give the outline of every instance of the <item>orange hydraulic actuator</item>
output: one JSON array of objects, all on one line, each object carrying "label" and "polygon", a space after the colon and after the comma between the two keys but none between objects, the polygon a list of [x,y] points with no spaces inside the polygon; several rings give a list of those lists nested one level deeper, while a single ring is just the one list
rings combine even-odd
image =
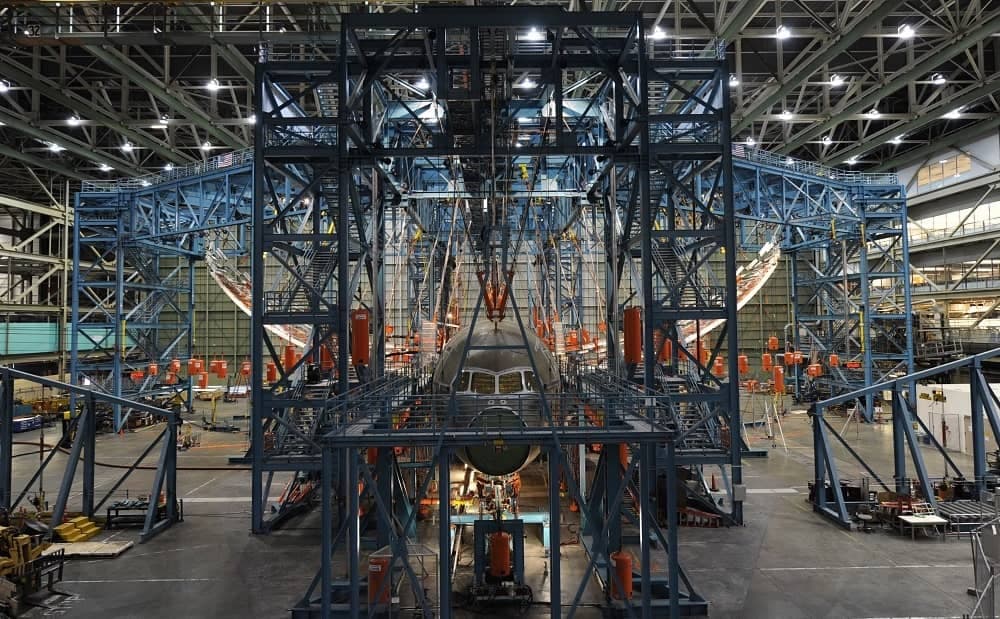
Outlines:
[{"label": "orange hydraulic actuator", "polygon": [[252,365],[250,361],[243,361],[240,366],[240,372],[241,376],[246,377],[250,377],[252,370]]},{"label": "orange hydraulic actuator", "polygon": [[352,364],[355,366],[366,366],[370,364],[370,349],[369,340],[370,314],[367,309],[351,310],[351,346]]},{"label": "orange hydraulic actuator", "polygon": [[157,363],[150,363],[147,370],[147,376],[157,376],[159,372],[159,367]]},{"label": "orange hydraulic actuator", "polygon": [[296,347],[292,345],[285,345],[283,352],[283,367],[286,373],[289,372],[295,363],[297,354]]},{"label": "orange hydraulic actuator", "polygon": [[708,347],[703,340],[698,340],[696,347],[697,357],[699,362],[701,366],[707,366],[710,356],[710,351]]},{"label": "orange hydraulic actuator", "polygon": [[839,355],[835,353],[831,353],[829,356],[829,365],[832,367],[838,367],[840,363]]},{"label": "orange hydraulic actuator", "polygon": [[814,363],[807,366],[807,374],[814,378],[819,377],[822,373],[822,365],[818,363]]},{"label": "orange hydraulic actuator", "polygon": [[801,365],[803,362],[804,357],[801,351],[795,351],[793,357],[794,355],[794,363],[797,365]]},{"label": "orange hydraulic actuator", "polygon": [[664,332],[660,329],[656,329],[654,332],[654,349],[658,351],[658,360],[661,362],[668,363],[672,356],[672,341],[666,338]]},{"label": "orange hydraulic actuator", "polygon": [[770,372],[772,369],[773,362],[771,353],[763,353],[761,358],[762,364],[762,369],[766,372]]},{"label": "orange hydraulic actuator", "polygon": [[738,356],[738,370],[741,375],[749,372],[749,364],[748,359],[746,355],[742,354]]},{"label": "orange hydraulic actuator", "polygon": [[391,601],[391,595],[392,591],[391,582],[385,582],[390,576],[390,566],[391,562],[390,557],[383,557],[370,557],[368,569],[368,601],[369,605],[388,605]]},{"label": "orange hydraulic actuator", "polygon": [[718,377],[722,377],[725,373],[725,365],[723,357],[716,357],[714,362],[713,373]]},{"label": "orange hydraulic actuator", "polygon": [[201,360],[196,358],[192,358],[188,360],[187,367],[187,371],[190,376],[200,374],[202,369],[203,365]]},{"label": "orange hydraulic actuator", "polygon": [[178,358],[173,358],[170,362],[168,368],[169,371],[175,374],[179,373],[181,369],[181,362]]},{"label": "orange hydraulic actuator", "polygon": [[216,374],[218,378],[223,379],[227,378],[228,372],[228,364],[227,360],[219,359],[216,368]]},{"label": "orange hydraulic actuator", "polygon": [[611,599],[628,600],[632,599],[633,595],[632,560],[630,555],[620,551],[610,554],[611,565],[618,579],[611,579]]},{"label": "orange hydraulic actuator", "polygon": [[769,350],[773,352],[779,350],[779,339],[775,336],[771,335],[768,339],[767,345]]},{"label": "orange hydraulic actuator", "polygon": [[199,374],[198,388],[202,389],[206,389],[208,386],[208,382],[209,374],[204,372]]},{"label": "orange hydraulic actuator", "polygon": [[273,383],[277,381],[278,376],[277,367],[274,362],[268,362],[266,365],[266,379],[268,383]]},{"label": "orange hydraulic actuator", "polygon": [[784,377],[784,369],[780,366],[776,365],[773,369],[772,379],[775,393],[783,396],[785,392]]},{"label": "orange hydraulic actuator", "polygon": [[329,371],[334,367],[333,358],[330,347],[326,344],[320,345],[320,366],[322,371]]},{"label": "orange hydraulic actuator", "polygon": [[792,366],[795,362],[795,354],[792,352],[785,352],[783,356],[784,360],[784,365],[788,366]]},{"label": "orange hydraulic actuator", "polygon": [[624,359],[627,364],[637,364],[642,362],[643,345],[641,308],[635,307],[625,309],[623,322],[624,336]]},{"label": "orange hydraulic actuator", "polygon": [[130,377],[132,381],[137,383],[142,381],[145,375],[141,370],[134,370],[130,372]]},{"label": "orange hydraulic actuator", "polygon": [[489,537],[489,572],[492,577],[497,578],[508,577],[511,573],[511,551],[510,547],[511,535],[505,532],[501,531],[492,533]]},{"label": "orange hydraulic actuator", "polygon": [[176,372],[169,372],[168,370],[165,380],[165,384],[170,385],[175,385],[178,381]]}]

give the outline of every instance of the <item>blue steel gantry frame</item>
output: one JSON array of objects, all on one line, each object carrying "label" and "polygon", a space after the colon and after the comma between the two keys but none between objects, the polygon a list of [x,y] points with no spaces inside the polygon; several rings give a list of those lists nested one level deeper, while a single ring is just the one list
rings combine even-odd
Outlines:
[{"label": "blue steel gantry frame", "polygon": [[[1000,436],[1000,398],[991,387],[983,368],[983,362],[1000,356],[1000,348],[875,384],[819,402],[812,413],[814,453],[814,510],[846,529],[851,529],[851,511],[844,495],[841,475],[832,445],[840,444],[851,458],[884,490],[911,496],[915,488],[926,501],[936,508],[937,500],[934,488],[935,479],[929,476],[917,434],[918,426],[942,456],[947,466],[946,472],[956,478],[969,479],[974,483],[977,497],[982,497],[987,488],[986,420],[995,438]],[[917,414],[915,396],[917,383],[951,375],[958,370],[965,370],[969,376],[971,412],[971,435],[973,462],[973,477],[967,477]],[[876,393],[880,398],[886,390],[892,393],[891,402],[885,404],[892,407],[893,471],[891,486],[859,455],[825,417],[826,410]],[[908,458],[913,467],[912,477],[907,471]],[[828,485],[830,493],[823,491]]]},{"label": "blue steel gantry frame", "polygon": [[[409,534],[415,513],[396,506],[425,500],[433,477],[443,492],[449,487],[451,455],[459,446],[494,442],[495,434],[423,392],[415,379],[383,372],[382,235],[387,214],[401,209],[430,237],[458,230],[463,245],[484,272],[498,264],[508,287],[516,264],[567,230],[585,200],[604,212],[609,367],[568,383],[564,394],[535,394],[541,416],[503,434],[505,444],[539,444],[547,454],[550,480],[565,475],[572,499],[583,507],[589,565],[582,578],[566,587],[574,597],[549,596],[552,617],[577,609],[593,572],[607,585],[617,579],[610,555],[622,548],[625,495],[636,497],[639,555],[634,580],[643,594],[632,601],[605,601],[630,616],[706,610],[677,564],[677,466],[724,465],[731,469],[733,521],[742,522],[740,442],[690,441],[711,425],[739,426],[737,381],[720,381],[678,332],[678,321],[725,320],[724,341],[736,350],[735,238],[728,109],[728,68],[714,44],[681,50],[676,41],[648,42],[638,13],[569,14],[553,8],[531,7],[514,11],[494,8],[426,9],[417,14],[345,14],[338,51],[333,62],[265,62],[257,66],[257,110],[276,82],[294,99],[318,99],[316,113],[289,120],[275,111],[258,115],[255,159],[253,357],[254,375],[260,377],[266,359],[281,367],[280,345],[264,329],[268,322],[302,325],[309,336],[303,361],[326,343],[332,350],[336,375],[327,389],[309,390],[295,386],[304,361],[282,369],[274,386],[253,382],[253,527],[263,532],[268,480],[275,471],[316,476],[324,520],[321,568],[295,616],[370,615],[377,609],[363,604],[358,482],[373,500],[380,546],[389,546],[388,581],[409,580],[416,606],[445,618],[451,612],[450,504],[439,499],[439,590],[427,592],[409,568]],[[643,353],[654,359],[653,331],[661,328],[673,343],[672,372],[685,384],[667,393],[661,369],[648,363],[638,384],[628,380],[618,349],[619,289],[624,272],[640,273],[633,284],[644,313]],[[349,311],[364,304],[373,312],[372,370],[353,385],[348,337]],[[406,490],[394,480],[394,446],[421,447],[427,454],[421,484]],[[600,484],[572,475],[565,449],[591,443],[603,443]],[[287,288],[267,289],[262,268],[265,252],[287,270]],[[650,500],[657,476],[665,474],[667,527],[661,530]],[[603,410],[602,424],[569,423],[586,402]],[[561,593],[566,575],[556,552],[550,557],[550,590]],[[665,576],[651,573],[654,539],[668,560]],[[297,230],[282,223],[285,212],[309,212]],[[557,483],[549,488],[549,513],[563,510]],[[344,558],[346,580],[334,579],[334,555]],[[512,318],[524,329],[516,295],[511,295]],[[373,466],[361,461],[364,449],[376,449]],[[482,288],[471,319],[475,322],[485,302]],[[633,447],[626,463],[617,458],[623,444]],[[737,358],[730,356],[730,376],[738,376]],[[558,527],[552,527],[552,547],[560,546]]]},{"label": "blue steel gantry frame", "polygon": [[[741,247],[754,247],[775,239],[789,258],[791,278],[792,331],[786,344],[808,359],[788,379],[799,396],[805,391],[805,365],[811,362],[824,364],[821,393],[832,396],[913,372],[912,312],[908,272],[909,259],[904,188],[894,174],[854,173],[781,156],[740,145],[734,149],[734,185],[737,198],[736,212],[741,224]],[[866,393],[865,415],[870,421],[873,408],[873,393]],[[839,355],[839,366],[829,365],[829,354]]]},{"label": "blue steel gantry frame", "polygon": [[[189,404],[191,381],[179,376],[173,386],[164,381],[171,358],[185,360],[193,355],[194,264],[204,258],[205,233],[217,228],[235,227],[234,238],[244,239],[250,214],[251,152],[243,151],[218,157],[204,163],[138,179],[85,183],[75,202],[71,348],[71,383],[90,386],[120,398],[134,400],[185,392]],[[114,403],[114,430],[121,428],[129,413]],[[158,363],[160,370],[155,376],[147,371],[150,363]],[[142,379],[132,380],[131,371],[141,372]]]}]

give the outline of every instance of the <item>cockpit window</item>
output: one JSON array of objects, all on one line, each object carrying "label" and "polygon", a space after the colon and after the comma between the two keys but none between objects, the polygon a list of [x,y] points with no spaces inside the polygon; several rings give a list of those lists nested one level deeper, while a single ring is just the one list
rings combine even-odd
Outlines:
[{"label": "cockpit window", "polygon": [[535,383],[535,379],[534,375],[532,371],[524,371],[524,378],[525,390],[533,392],[537,390],[537,386]]},{"label": "cockpit window", "polygon": [[505,394],[516,393],[523,390],[521,371],[512,371],[499,376],[498,381],[499,388],[498,393]]},{"label": "cockpit window", "polygon": [[487,374],[479,372],[474,372],[472,375],[471,388],[474,393],[481,394],[491,394],[495,393],[496,387],[495,376],[491,374]]},{"label": "cockpit window", "polygon": [[470,372],[462,372],[460,377],[456,386],[456,392],[466,392],[469,390],[470,378]]}]

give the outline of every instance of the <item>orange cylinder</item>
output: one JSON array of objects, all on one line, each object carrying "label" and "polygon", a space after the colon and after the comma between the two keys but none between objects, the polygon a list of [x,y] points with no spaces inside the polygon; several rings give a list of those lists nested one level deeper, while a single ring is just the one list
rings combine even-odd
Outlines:
[{"label": "orange cylinder", "polygon": [[368,465],[375,465],[377,462],[378,448],[368,448],[366,452],[366,459]]},{"label": "orange cylinder", "polygon": [[771,371],[773,363],[772,359],[772,355],[768,353],[763,353],[761,358],[762,364],[762,369],[767,372]]},{"label": "orange cylinder", "polygon": [[199,360],[195,358],[190,358],[187,363],[187,371],[189,375],[194,375],[199,373],[199,369],[198,364],[199,364]]},{"label": "orange cylinder", "polygon": [[767,344],[768,350],[773,351],[777,351],[779,348],[779,339],[775,336],[769,336]]},{"label": "orange cylinder", "polygon": [[795,361],[793,352],[787,352],[783,354],[784,361],[784,365],[789,366],[793,365]]},{"label": "orange cylinder", "polygon": [[642,322],[641,309],[637,307],[633,307],[625,310],[623,315],[624,343],[624,358],[626,363],[631,364],[639,364],[642,360]]},{"label": "orange cylinder", "polygon": [[774,366],[772,378],[775,393],[783,395],[785,393],[784,376],[784,369],[780,366]]},{"label": "orange cylinder", "polygon": [[218,368],[221,361],[220,359],[214,359],[210,361],[209,368],[209,372],[214,374],[218,374]]},{"label": "orange cylinder", "polygon": [[251,363],[248,361],[242,361],[240,368],[240,374],[245,377],[249,377],[251,375],[252,367]]},{"label": "orange cylinder", "polygon": [[654,347],[658,352],[658,360],[661,362],[669,362],[672,356],[672,341],[666,338],[664,333],[661,329],[654,330]]},{"label": "orange cylinder", "polygon": [[759,381],[755,380],[748,380],[747,383],[747,391],[750,393],[757,393],[759,385]]},{"label": "orange cylinder", "polygon": [[179,359],[175,358],[170,361],[170,362],[168,367],[169,371],[175,373],[179,373],[181,369],[181,363]]},{"label": "orange cylinder", "polygon": [[277,381],[278,373],[276,364],[273,362],[268,362],[266,366],[266,379],[268,383],[273,383]]},{"label": "orange cylinder", "polygon": [[172,372],[167,372],[165,379],[165,384],[169,385],[173,385],[177,383],[177,377],[176,373]]},{"label": "orange cylinder", "polygon": [[511,538],[510,534],[501,531],[493,533],[489,536],[489,574],[495,578],[502,578],[511,575],[511,555],[510,542]]},{"label": "orange cylinder", "polygon": [[797,365],[801,365],[803,362],[803,354],[799,351],[795,351],[794,354],[794,363]]},{"label": "orange cylinder", "polygon": [[722,357],[716,357],[714,363],[713,372],[716,376],[720,377],[724,375],[725,371],[724,361]]},{"label": "orange cylinder", "polygon": [[227,378],[228,372],[228,364],[226,360],[218,360],[218,362],[216,365],[216,374],[218,378],[223,379]]},{"label": "orange cylinder", "polygon": [[738,356],[738,366],[740,374],[744,374],[748,373],[749,369],[749,365],[747,356],[742,354]]},{"label": "orange cylinder", "polygon": [[297,353],[294,345],[285,345],[283,353],[283,366],[285,371],[288,372],[294,366]]},{"label": "orange cylinder", "polygon": [[612,599],[626,600],[632,599],[633,595],[632,561],[631,556],[623,552],[615,552],[610,555],[611,565],[617,577],[617,583],[615,579],[611,579],[611,595]]},{"label": "orange cylinder", "polygon": [[573,329],[569,329],[566,335],[566,346],[567,350],[574,351],[579,349],[579,338],[577,330]]},{"label": "orange cylinder", "polygon": [[814,378],[822,375],[822,365],[818,363],[814,363],[809,365],[807,369],[807,373]]},{"label": "orange cylinder", "polygon": [[391,602],[391,582],[386,582],[390,577],[390,557],[370,557],[368,569],[368,601],[369,605],[381,604],[386,605]]},{"label": "orange cylinder", "polygon": [[352,364],[356,366],[366,366],[370,364],[370,348],[369,341],[370,315],[367,309],[360,309],[351,311],[351,346]]},{"label": "orange cylinder", "polygon": [[134,370],[130,373],[130,377],[133,382],[140,382],[145,377],[144,373],[140,370]]},{"label": "orange cylinder", "polygon": [[584,345],[589,345],[592,341],[590,333],[587,329],[581,329],[581,343]]},{"label": "orange cylinder", "polygon": [[147,374],[150,376],[157,376],[159,372],[159,367],[157,363],[150,363],[148,367]]},{"label": "orange cylinder", "polygon": [[838,367],[840,362],[839,355],[835,353],[831,353],[829,356],[829,365],[832,367]]},{"label": "orange cylinder", "polygon": [[708,348],[705,344],[703,340],[698,340],[696,348],[697,354],[698,359],[701,366],[707,366],[710,356],[710,352]]},{"label": "orange cylinder", "polygon": [[208,386],[208,381],[209,373],[200,373],[199,376],[198,387],[205,390]]}]

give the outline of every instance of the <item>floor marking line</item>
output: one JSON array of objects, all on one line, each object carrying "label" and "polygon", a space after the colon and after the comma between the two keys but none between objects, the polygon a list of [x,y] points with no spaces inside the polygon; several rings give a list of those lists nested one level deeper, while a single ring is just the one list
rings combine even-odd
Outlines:
[{"label": "floor marking line", "polygon": [[882,569],[927,569],[932,568],[936,569],[947,568],[964,568],[971,567],[971,564],[911,564],[909,565],[877,565],[855,566],[817,566],[793,567],[757,568],[763,572],[798,571],[816,571],[839,570],[859,570]]},{"label": "floor marking line", "polygon": [[184,496],[187,497],[201,489],[209,484],[210,484],[218,479],[218,477],[214,477],[186,493]]},{"label": "floor marking line", "polygon": [[220,578],[150,578],[146,579],[114,579],[92,580],[63,580],[62,583],[79,584],[116,583],[170,583],[193,582],[215,582],[221,580]]}]

